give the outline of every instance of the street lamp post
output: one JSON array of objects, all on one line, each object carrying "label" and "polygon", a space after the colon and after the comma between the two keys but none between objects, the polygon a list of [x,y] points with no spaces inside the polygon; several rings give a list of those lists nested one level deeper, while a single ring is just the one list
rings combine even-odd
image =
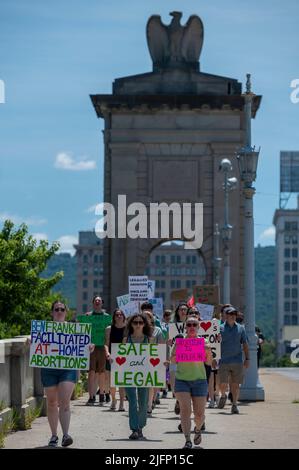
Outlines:
[{"label": "street lamp post", "polygon": [[245,374],[245,381],[240,390],[240,400],[256,401],[265,399],[263,386],[259,383],[257,365],[257,341],[255,333],[255,267],[254,244],[253,198],[255,191],[253,184],[255,180],[259,154],[251,144],[251,128],[252,100],[254,95],[251,91],[251,87],[250,74],[247,74],[246,91],[245,96],[246,142],[244,147],[239,150],[237,156],[239,167],[241,180],[243,181],[243,190],[245,210],[244,215],[244,271],[245,305],[244,309],[246,330],[249,342],[250,358],[250,365]]},{"label": "street lamp post", "polygon": [[214,237],[214,264],[213,262],[214,268],[214,284],[219,286],[220,289],[220,268],[222,259],[220,258],[219,253],[220,252],[219,247],[220,235],[219,226],[216,222],[215,226]]},{"label": "street lamp post", "polygon": [[232,235],[232,231],[233,227],[229,223],[229,191],[233,189],[236,186],[237,180],[235,177],[229,178],[228,176],[232,169],[232,165],[230,160],[226,158],[223,158],[220,164],[219,170],[224,173],[224,182],[223,186],[224,192],[224,224],[222,228],[221,233],[223,244],[223,290],[222,301],[224,305],[230,303],[230,243]]}]

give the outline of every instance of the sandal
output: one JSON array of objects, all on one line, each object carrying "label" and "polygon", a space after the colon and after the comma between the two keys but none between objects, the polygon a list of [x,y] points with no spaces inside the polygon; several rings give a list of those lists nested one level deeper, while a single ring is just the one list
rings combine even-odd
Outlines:
[{"label": "sandal", "polygon": [[116,401],[112,401],[110,408],[110,410],[115,411],[116,411]]},{"label": "sandal", "polygon": [[188,441],[186,441],[184,446],[183,449],[192,449],[193,445],[192,447],[192,443],[189,439]]},{"label": "sandal", "polygon": [[199,445],[201,443],[202,439],[201,433],[201,429],[198,430],[195,426],[194,433],[195,433],[194,440],[194,445]]}]

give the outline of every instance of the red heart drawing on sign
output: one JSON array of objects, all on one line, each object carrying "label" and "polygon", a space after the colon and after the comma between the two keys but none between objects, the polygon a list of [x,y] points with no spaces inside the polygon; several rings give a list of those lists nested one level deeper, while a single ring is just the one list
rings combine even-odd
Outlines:
[{"label": "red heart drawing on sign", "polygon": [[157,366],[160,362],[160,359],[159,358],[153,359],[155,358],[151,358],[150,361],[150,362],[153,366],[153,367]]},{"label": "red heart drawing on sign", "polygon": [[211,327],[212,323],[210,322],[200,322],[200,323],[201,328],[205,329],[203,330],[206,331]]},{"label": "red heart drawing on sign", "polygon": [[126,358],[124,357],[117,357],[116,360],[117,364],[120,365],[124,364],[126,362]]}]

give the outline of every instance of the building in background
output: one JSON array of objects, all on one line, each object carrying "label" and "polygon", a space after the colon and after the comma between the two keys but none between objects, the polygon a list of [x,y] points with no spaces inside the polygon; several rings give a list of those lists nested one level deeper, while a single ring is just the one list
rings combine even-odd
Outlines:
[{"label": "building in background", "polygon": [[92,299],[94,295],[102,295],[103,289],[103,241],[97,237],[94,231],[79,231],[79,243],[73,247],[76,249],[75,255],[77,259],[77,314],[85,313],[92,308]]},{"label": "building in background", "polygon": [[183,243],[170,242],[160,245],[151,252],[145,273],[152,280],[156,280],[155,291],[155,297],[163,297],[165,309],[171,307],[171,292],[178,289],[188,289],[190,297],[192,294],[193,285],[202,285],[206,279],[206,271],[203,259],[196,250],[190,249],[184,249]]}]

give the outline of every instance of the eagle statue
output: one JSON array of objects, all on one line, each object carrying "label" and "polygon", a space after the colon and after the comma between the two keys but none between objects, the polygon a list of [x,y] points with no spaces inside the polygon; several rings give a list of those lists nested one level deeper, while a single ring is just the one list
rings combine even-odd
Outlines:
[{"label": "eagle statue", "polygon": [[202,49],[204,29],[201,19],[195,15],[191,15],[185,26],[182,26],[180,22],[182,16],[181,12],[174,11],[170,13],[173,18],[169,26],[163,24],[159,15],[152,15],[147,22],[146,33],[148,46],[153,63],[154,70],[171,67],[198,68],[199,57]]}]

